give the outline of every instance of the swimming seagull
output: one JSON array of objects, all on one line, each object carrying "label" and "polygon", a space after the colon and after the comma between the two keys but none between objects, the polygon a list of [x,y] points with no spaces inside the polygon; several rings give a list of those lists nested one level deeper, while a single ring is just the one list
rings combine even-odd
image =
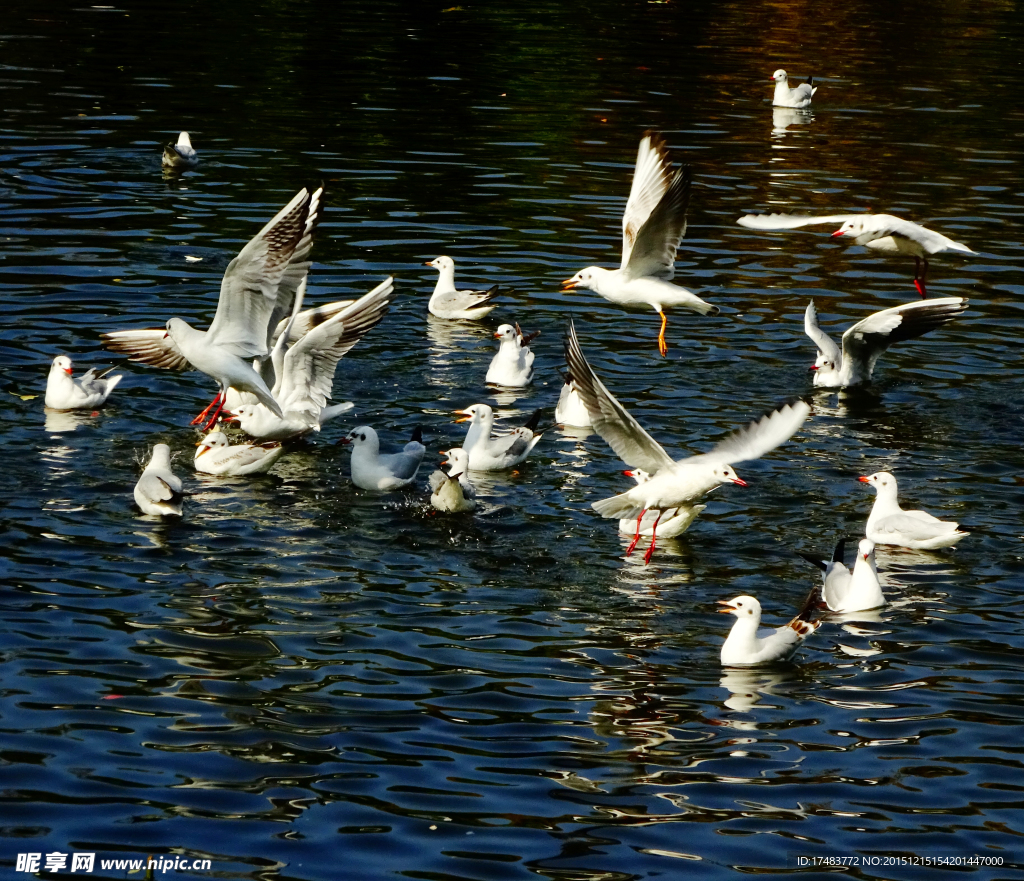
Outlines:
[{"label": "swimming seagull", "polygon": [[162,166],[169,169],[180,170],[195,167],[198,163],[198,156],[192,146],[187,132],[181,131],[176,143],[169,143],[163,148]]},{"label": "swimming seagull", "polygon": [[377,325],[388,311],[394,281],[389,277],[371,291],[332,317],[312,328],[285,351],[283,346],[292,334],[284,331],[275,344],[272,359],[277,365],[275,372],[278,379],[272,392],[284,415],[277,416],[260,402],[238,405],[230,412],[247,434],[265,440],[284,440],[320,430],[324,423],[353,408],[352,401],[328,406],[338,363],[368,331]]},{"label": "swimming seagull", "polygon": [[705,315],[718,313],[720,308],[709,304],[685,289],[669,283],[674,278],[676,253],[686,229],[686,214],[691,188],[691,171],[689,165],[674,170],[664,137],[654,132],[646,132],[640,143],[631,189],[623,217],[622,261],[619,269],[610,270],[595,266],[587,267],[562,283],[564,290],[580,287],[589,289],[615,304],[630,307],[646,306],[654,309],[662,318],[658,340],[659,350],[664,357],[667,353],[665,308],[679,306]]},{"label": "swimming seagull", "polygon": [[181,516],[183,497],[181,481],[171,470],[169,445],[164,444],[155,444],[151,458],[134,489],[134,498],[139,508],[146,514],[161,516]]},{"label": "swimming seagull", "polygon": [[475,488],[466,475],[469,466],[467,452],[461,448],[454,448],[442,454],[447,457],[445,463],[449,468],[447,473],[441,469],[432,473],[429,479],[430,486],[432,491],[431,502],[436,509],[443,512],[468,512],[476,509]]},{"label": "swimming seagull", "polygon": [[373,491],[387,491],[401,489],[413,483],[425,453],[425,448],[421,441],[421,428],[416,428],[411,439],[400,452],[385,454],[380,453],[377,433],[372,427],[363,425],[354,429],[338,443],[352,446],[351,467],[351,478],[353,483],[360,488]]},{"label": "swimming seagull", "polygon": [[495,308],[497,304],[491,301],[499,294],[499,286],[495,285],[486,290],[456,290],[454,279],[454,261],[450,257],[442,255],[424,264],[435,268],[439,271],[439,277],[428,304],[428,311],[434,316],[444,319],[457,319],[480,320]]},{"label": "swimming seagull", "polygon": [[510,433],[495,437],[491,436],[494,420],[493,408],[485,404],[476,404],[468,408],[454,412],[460,416],[456,423],[468,422],[469,426],[462,448],[468,453],[470,469],[484,471],[503,470],[514,467],[524,461],[543,435],[543,430],[537,431],[541,410],[536,410],[524,426],[516,428]]},{"label": "swimming seagull", "polygon": [[772,76],[776,84],[773,100],[773,106],[799,109],[803,109],[810,106],[813,94],[817,91],[817,87],[813,87],[813,77],[809,77],[807,82],[792,88],[788,85],[788,77],[786,71],[782,69],[777,69]]},{"label": "swimming seagull", "polygon": [[630,556],[639,540],[639,528],[646,513],[653,510],[658,514],[652,529],[652,541],[645,556],[645,563],[649,562],[655,548],[658,521],[671,509],[692,506],[709,492],[726,483],[747,486],[730,466],[734,463],[758,459],[786,441],[799,429],[810,414],[810,407],[802,401],[787,405],[726,436],[709,452],[674,461],[609,392],[593,371],[580,350],[574,326],[571,320],[565,346],[566,361],[591,416],[594,428],[622,460],[633,468],[639,468],[650,474],[650,479],[619,495],[593,503],[592,507],[604,518],[636,518],[637,532],[625,555]]},{"label": "swimming seagull", "polygon": [[[657,526],[658,534],[661,538],[673,538],[685,532],[699,515],[708,506],[700,504],[668,510],[662,515],[649,511],[642,516],[638,531],[641,536],[654,536],[654,523],[661,519]],[[651,476],[641,469],[633,469],[622,472],[633,479],[638,484],[646,483]],[[636,525],[632,518],[619,519],[619,533],[633,535]]]},{"label": "swimming seagull", "polygon": [[851,326],[843,335],[841,349],[819,326],[813,300],[805,309],[805,332],[818,348],[818,354],[814,365],[810,368],[814,373],[814,387],[840,388],[869,382],[877,359],[894,343],[919,337],[953,320],[967,309],[967,298],[954,297],[922,301],[889,308],[873,314]]},{"label": "swimming seagull", "polygon": [[942,521],[922,510],[902,510],[897,499],[897,485],[894,476],[888,472],[878,472],[868,476],[858,477],[859,481],[872,485],[876,491],[876,498],[867,522],[865,532],[867,537],[878,544],[928,550],[951,546],[970,534],[954,522]]},{"label": "swimming seagull", "polygon": [[182,371],[190,366],[216,379],[221,389],[213,404],[217,407],[205,427],[209,428],[216,420],[228,388],[251,393],[278,416],[283,415],[266,382],[251,366],[251,359],[269,356],[269,340],[278,323],[270,319],[282,309],[278,302],[280,285],[284,280],[289,291],[281,293],[288,304],[283,314],[290,312],[294,294],[291,283],[297,287],[305,273],[300,270],[289,272],[292,257],[306,234],[309,210],[318,203],[321,190],[311,195],[303,188],[239,253],[229,264],[223,277],[217,311],[207,331],[196,330],[180,318],[168,319],[165,330],[117,331],[101,335],[107,348],[129,356],[130,360]]},{"label": "swimming seagull", "polygon": [[887,214],[867,214],[812,216],[803,216],[780,214],[745,215],[736,222],[746,228],[761,230],[793,229],[816,224],[842,224],[831,237],[849,236],[857,244],[882,253],[912,256],[915,261],[914,285],[923,299],[927,296],[926,283],[929,255],[952,250],[974,254],[970,248],[918,224]]},{"label": "swimming seagull", "polygon": [[53,359],[48,375],[44,402],[46,407],[55,410],[91,409],[103,404],[124,376],[119,374],[107,377],[112,368],[98,375],[95,369],[90,369],[77,380],[73,377],[73,362],[68,356],[60,355]]},{"label": "swimming seagull", "polygon": [[197,471],[220,476],[241,476],[267,472],[281,456],[285,449],[278,444],[251,444],[247,443],[231,444],[226,436],[219,430],[213,430],[197,446],[194,458],[194,465]]},{"label": "swimming seagull", "polygon": [[722,600],[716,601],[725,608],[716,611],[735,615],[737,619],[723,645],[720,657],[723,666],[749,666],[787,660],[804,640],[820,626],[820,620],[810,620],[821,600],[821,587],[815,585],[798,614],[785,625],[759,636],[758,629],[761,618],[761,606],[756,598],[744,595],[727,601]]},{"label": "swimming seagull", "polygon": [[838,542],[831,561],[827,563],[809,555],[800,555],[823,571],[822,597],[830,610],[838,612],[856,612],[875,608],[885,605],[885,599],[881,589],[875,562],[875,543],[866,537],[859,542],[857,556],[852,573],[843,563],[845,539]]},{"label": "swimming seagull", "polygon": [[525,387],[533,380],[533,364],[535,356],[528,345],[540,332],[527,335],[523,334],[518,325],[503,324],[494,332],[494,337],[500,340],[499,350],[491,361],[485,379],[487,383],[511,387]]}]

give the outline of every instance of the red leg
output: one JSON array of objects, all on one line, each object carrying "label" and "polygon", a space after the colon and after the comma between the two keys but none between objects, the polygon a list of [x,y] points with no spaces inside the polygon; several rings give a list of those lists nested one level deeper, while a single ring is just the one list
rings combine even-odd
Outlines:
[{"label": "red leg", "polygon": [[645,555],[644,561],[646,566],[649,563],[655,549],[656,543],[656,529],[662,515],[660,510],[652,529],[652,541]]},{"label": "red leg", "polygon": [[921,268],[921,258],[915,257],[915,276],[914,280],[915,286],[922,299],[925,299],[927,295],[925,284],[927,269],[927,259],[924,260],[924,269],[923,274]]},{"label": "red leg", "polygon": [[217,395],[211,403],[196,417],[189,424],[194,425],[202,422],[212,408],[219,403],[222,403],[223,392],[219,391]]},{"label": "red leg", "polygon": [[646,512],[645,508],[641,513],[637,520],[637,527],[636,534],[633,539],[626,552],[626,557],[630,556],[639,541],[641,522]]},{"label": "red leg", "polygon": [[209,430],[215,423],[219,414],[221,411],[226,400],[226,394],[222,396],[220,403],[207,423],[203,426],[202,430],[205,431]]}]

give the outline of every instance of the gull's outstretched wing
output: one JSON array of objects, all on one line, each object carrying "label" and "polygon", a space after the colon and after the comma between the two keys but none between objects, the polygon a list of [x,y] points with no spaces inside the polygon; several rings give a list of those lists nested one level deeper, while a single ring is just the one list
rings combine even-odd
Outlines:
[{"label": "gull's outstretched wing", "polygon": [[805,310],[805,332],[815,344],[820,352],[838,368],[840,364],[839,359],[841,352],[839,346],[819,327],[816,310],[812,299]]},{"label": "gull's outstretched wing", "polygon": [[304,411],[318,414],[331,394],[337,364],[369,330],[373,328],[387,313],[394,280],[390,277],[371,291],[331,318],[315,327],[301,337],[285,354],[279,396],[282,409]]},{"label": "gull's outstretched wing", "polygon": [[102,345],[110,351],[127,356],[131,361],[172,370],[182,370],[191,369],[191,365],[168,335],[164,328],[118,331],[101,334]]},{"label": "gull's outstretched wing", "polygon": [[736,221],[738,225],[751,229],[766,230],[794,229],[811,225],[834,223],[842,224],[849,220],[866,216],[849,214],[845,215],[807,216],[779,214],[755,215],[746,215],[741,217]]},{"label": "gull's outstretched wing", "polygon": [[640,468],[652,475],[674,463],[671,457],[640,425],[625,409],[607,389],[595,374],[583,355],[575,332],[574,323],[570,322],[565,344],[565,355],[568,369],[576,384],[576,388],[587,408],[594,428],[624,462],[635,468]]},{"label": "gull's outstretched wing", "polygon": [[320,187],[309,198],[308,210],[302,234],[278,284],[276,300],[268,324],[268,348],[272,346],[278,334],[278,325],[292,313],[296,293],[299,287],[306,278],[312,262],[309,257],[312,248],[313,234],[322,216],[323,210],[322,197],[324,188]]},{"label": "gull's outstretched wing", "polygon": [[674,276],[674,267],[677,248],[685,233],[687,209],[691,190],[692,176],[689,165],[674,171],[664,138],[659,133],[647,132],[641,142],[630,194],[623,217],[622,267],[631,278],[654,277],[670,281]]},{"label": "gull's outstretched wing", "polygon": [[802,400],[786,405],[731,433],[707,453],[691,457],[685,461],[689,463],[699,460],[710,460],[730,464],[757,459],[789,440],[803,424],[811,413],[811,407]]},{"label": "gull's outstretched wing", "polygon": [[844,363],[850,361],[858,364],[869,373],[878,357],[894,343],[919,337],[953,320],[966,310],[969,302],[966,298],[952,297],[921,301],[890,308],[873,314],[852,326],[843,334],[842,345]]},{"label": "gull's outstretched wing", "polygon": [[277,300],[278,287],[304,231],[310,198],[304,188],[249,242],[229,264],[223,277],[217,311],[207,333],[207,342],[221,347],[233,355],[244,358],[262,357],[268,354],[269,322]]}]

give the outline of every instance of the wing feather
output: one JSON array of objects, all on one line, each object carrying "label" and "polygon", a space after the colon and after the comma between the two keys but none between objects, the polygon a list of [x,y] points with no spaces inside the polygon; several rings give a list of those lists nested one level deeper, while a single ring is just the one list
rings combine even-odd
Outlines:
[{"label": "wing feather", "polygon": [[872,314],[849,328],[843,335],[842,346],[844,361],[852,358],[870,369],[879,356],[894,343],[919,337],[953,320],[966,310],[969,302],[967,298],[953,297],[928,300],[897,306]]},{"label": "wing feather", "polygon": [[223,277],[217,311],[207,333],[207,342],[217,344],[236,356],[245,358],[262,357],[268,354],[269,322],[277,301],[278,287],[305,229],[310,196],[304,188],[249,242],[229,264]]},{"label": "wing feather", "polygon": [[568,369],[576,383],[576,387],[588,410],[594,428],[624,462],[635,468],[640,468],[652,475],[674,463],[671,457],[640,425],[625,409],[607,389],[592,370],[580,348],[573,323],[571,319],[565,343],[565,355]]},{"label": "wing feather", "polygon": [[815,344],[820,352],[829,360],[838,366],[841,353],[840,347],[819,327],[815,306],[812,299],[805,310],[805,332]]},{"label": "wing feather", "polygon": [[782,407],[729,434],[708,453],[692,457],[686,462],[693,462],[700,459],[717,461],[730,464],[757,459],[789,440],[803,424],[811,413],[811,407],[801,400]]},{"label": "wing feather", "polygon": [[668,190],[673,180],[672,165],[664,138],[658,133],[649,131],[644,133],[639,146],[632,184],[623,217],[622,268],[627,266],[638,234]]},{"label": "wing feather", "polygon": [[130,361],[173,370],[181,370],[192,369],[190,364],[164,329],[154,329],[118,331],[101,334],[102,345],[108,350],[128,357]]},{"label": "wing feather", "polygon": [[738,225],[751,229],[766,230],[793,229],[811,225],[830,223],[844,223],[850,220],[863,217],[865,215],[850,215],[805,216],[776,213],[764,215],[746,215],[741,217],[736,221]]}]

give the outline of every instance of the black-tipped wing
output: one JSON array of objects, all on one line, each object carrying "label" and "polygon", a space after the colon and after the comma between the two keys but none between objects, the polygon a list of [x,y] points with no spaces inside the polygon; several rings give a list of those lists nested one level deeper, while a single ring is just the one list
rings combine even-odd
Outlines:
[{"label": "black-tipped wing", "polygon": [[117,331],[101,334],[102,345],[110,351],[127,356],[130,361],[173,370],[182,370],[191,369],[191,365],[185,358],[164,328],[139,330]]},{"label": "black-tipped wing", "polygon": [[894,343],[919,337],[953,320],[967,309],[968,302],[967,298],[954,297],[921,301],[890,308],[873,314],[854,325],[845,332],[842,339],[843,358],[860,364],[870,371],[878,357]]}]

